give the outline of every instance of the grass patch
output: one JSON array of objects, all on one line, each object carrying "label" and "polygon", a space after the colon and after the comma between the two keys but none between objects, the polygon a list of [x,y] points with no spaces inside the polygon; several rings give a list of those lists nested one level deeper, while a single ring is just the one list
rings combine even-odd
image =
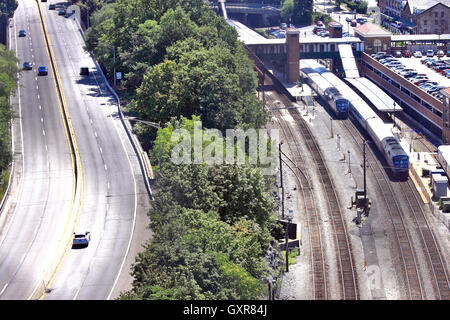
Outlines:
[{"label": "grass patch", "polygon": [[10,175],[10,168],[6,168],[8,169],[3,170],[0,175],[0,203],[3,199],[3,198],[8,186]]},{"label": "grass patch", "polygon": [[[288,257],[288,261],[289,265],[291,265],[296,264],[298,255],[298,250],[289,250]],[[282,261],[285,261],[285,251],[281,251],[281,256],[282,256],[284,260]]]}]

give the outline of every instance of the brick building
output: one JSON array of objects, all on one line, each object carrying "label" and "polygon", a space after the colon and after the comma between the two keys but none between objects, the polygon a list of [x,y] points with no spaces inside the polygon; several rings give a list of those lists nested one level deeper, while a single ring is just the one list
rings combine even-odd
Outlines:
[{"label": "brick building", "polygon": [[354,29],[355,36],[359,37],[360,39],[364,41],[364,51],[368,54],[375,53],[381,51],[386,52],[390,52],[391,44],[391,36],[392,34],[379,26],[368,21],[367,23],[360,25]]},{"label": "brick building", "polygon": [[450,33],[449,25],[450,17],[450,0],[408,0],[402,12],[402,18],[414,24],[413,33],[420,34],[443,34]]}]

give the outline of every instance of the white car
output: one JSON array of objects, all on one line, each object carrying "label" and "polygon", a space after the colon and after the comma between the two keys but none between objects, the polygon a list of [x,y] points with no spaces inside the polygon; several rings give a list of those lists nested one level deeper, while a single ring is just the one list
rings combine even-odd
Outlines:
[{"label": "white car", "polygon": [[432,50],[427,50],[426,55],[428,57],[433,57],[434,55],[434,51]]},{"label": "white car", "polygon": [[422,57],[422,53],[419,51],[415,51],[414,53],[414,57],[419,58],[421,58]]}]

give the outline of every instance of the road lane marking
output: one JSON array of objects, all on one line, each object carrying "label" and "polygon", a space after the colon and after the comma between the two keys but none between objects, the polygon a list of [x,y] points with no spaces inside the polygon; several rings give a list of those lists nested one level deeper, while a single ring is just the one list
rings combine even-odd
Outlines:
[{"label": "road lane marking", "polygon": [[1,292],[0,291],[0,296],[3,294],[7,287],[8,287],[9,283],[6,283],[3,288]]}]

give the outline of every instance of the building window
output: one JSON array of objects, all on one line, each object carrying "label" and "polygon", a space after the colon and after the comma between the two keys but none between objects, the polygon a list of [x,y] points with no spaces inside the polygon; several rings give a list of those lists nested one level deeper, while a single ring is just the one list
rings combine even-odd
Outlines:
[{"label": "building window", "polygon": [[427,20],[425,19],[423,24],[426,25],[427,25]]},{"label": "building window", "polygon": [[380,51],[381,51],[381,44],[382,46],[381,40],[377,39],[375,39],[373,43],[374,48],[374,52],[376,53]]},{"label": "building window", "polygon": [[438,25],[438,20],[435,20],[435,25]]},{"label": "building window", "polygon": [[438,12],[435,12],[435,17],[438,17]]}]

